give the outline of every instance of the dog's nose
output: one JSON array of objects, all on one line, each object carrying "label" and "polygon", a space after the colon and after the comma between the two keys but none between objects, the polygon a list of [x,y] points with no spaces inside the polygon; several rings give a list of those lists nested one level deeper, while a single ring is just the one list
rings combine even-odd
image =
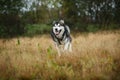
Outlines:
[{"label": "dog's nose", "polygon": [[55,31],[58,32],[58,29],[56,27]]}]

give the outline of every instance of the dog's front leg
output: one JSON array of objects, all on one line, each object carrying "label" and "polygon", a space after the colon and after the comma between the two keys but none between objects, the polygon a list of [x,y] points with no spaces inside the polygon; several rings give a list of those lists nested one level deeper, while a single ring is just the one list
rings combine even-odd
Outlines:
[{"label": "dog's front leg", "polygon": [[55,43],[56,48],[58,52],[58,55],[61,56],[60,49],[60,48],[59,44]]},{"label": "dog's front leg", "polygon": [[72,52],[72,45],[73,44],[69,43],[69,52]]},{"label": "dog's front leg", "polygon": [[72,46],[70,42],[67,42],[64,47],[64,50],[66,51],[69,50],[67,51],[72,52]]},{"label": "dog's front leg", "polygon": [[67,51],[69,46],[69,42],[67,42],[64,47],[64,50]]}]

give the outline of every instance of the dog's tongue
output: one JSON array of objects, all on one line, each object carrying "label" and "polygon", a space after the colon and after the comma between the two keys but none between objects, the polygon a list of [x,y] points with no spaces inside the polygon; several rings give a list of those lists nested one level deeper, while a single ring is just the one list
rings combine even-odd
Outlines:
[{"label": "dog's tongue", "polygon": [[56,35],[60,34],[58,33],[60,32],[56,32]]}]

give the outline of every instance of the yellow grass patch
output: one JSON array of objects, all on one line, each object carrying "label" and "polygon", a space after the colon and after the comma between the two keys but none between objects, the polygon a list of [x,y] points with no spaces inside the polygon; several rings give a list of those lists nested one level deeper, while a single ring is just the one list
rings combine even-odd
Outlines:
[{"label": "yellow grass patch", "polygon": [[73,43],[73,52],[71,53],[62,53],[62,57],[58,57],[57,52],[55,48],[52,40],[49,35],[36,36],[32,38],[27,37],[23,37],[8,39],[0,39],[0,79],[4,80],[8,79],[15,80],[61,80],[111,80],[113,79],[118,80],[120,79],[119,74],[120,76],[120,34],[119,32],[115,33],[111,32],[109,33],[94,33],[96,34],[91,33],[84,35],[85,34],[80,34],[77,36],[72,36],[73,40],[72,45]]}]

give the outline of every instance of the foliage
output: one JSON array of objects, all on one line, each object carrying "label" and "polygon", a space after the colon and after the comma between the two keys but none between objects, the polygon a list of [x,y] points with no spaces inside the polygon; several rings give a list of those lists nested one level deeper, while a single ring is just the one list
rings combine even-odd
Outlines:
[{"label": "foliage", "polygon": [[87,30],[89,32],[95,32],[99,30],[99,26],[95,25],[88,25]]},{"label": "foliage", "polygon": [[24,0],[1,0],[0,3],[0,14],[19,14],[20,11],[21,13],[21,9],[24,5]]},{"label": "foliage", "polygon": [[24,5],[24,1],[23,3],[24,0],[1,0],[0,3],[0,37],[6,37],[11,36],[9,37],[17,35],[19,34],[19,35],[24,32],[23,23],[22,25],[22,20],[20,18],[21,12],[22,14],[22,9]]},{"label": "foliage", "polygon": [[[23,35],[24,33],[27,34],[26,31],[26,24],[32,24],[30,25],[38,24],[42,24],[40,25],[46,24],[44,25],[51,24],[51,22],[55,20],[64,19],[66,24],[68,24],[72,30],[85,31],[97,31],[98,29],[105,30],[112,29],[116,29],[120,28],[120,23],[119,25],[120,19],[120,0],[31,0],[1,0],[0,3],[0,35],[1,33],[0,37],[8,36]],[[43,33],[47,31],[44,31],[38,29],[40,28],[38,28],[37,27],[35,32],[28,32],[32,35],[36,34],[36,33],[37,29],[43,32],[37,32],[38,33]]]},{"label": "foliage", "polygon": [[[119,14],[120,10],[119,11],[120,7],[118,4],[119,2],[120,4],[120,1],[118,0],[108,0],[110,1],[104,0],[96,0],[98,1],[94,0],[73,0],[75,1],[71,0],[62,0],[63,2],[62,10],[64,18],[67,20],[70,20],[71,23],[80,23],[89,24],[93,23],[98,25],[102,27],[99,27],[103,29],[106,25],[107,26],[112,23],[115,24],[113,23],[120,24],[118,23],[120,20],[119,16],[120,18],[120,16],[116,15]],[[114,17],[118,16],[117,17],[117,18]]]},{"label": "foliage", "polygon": [[16,25],[10,26],[0,25],[0,38],[6,38],[4,37],[8,38],[6,37],[12,37],[22,35],[24,32],[24,27],[21,25]]},{"label": "foliage", "polygon": [[33,25],[29,24],[25,26],[25,31],[26,29],[25,35],[32,36],[36,34],[41,34],[50,32],[51,26],[44,24],[31,24]]}]

